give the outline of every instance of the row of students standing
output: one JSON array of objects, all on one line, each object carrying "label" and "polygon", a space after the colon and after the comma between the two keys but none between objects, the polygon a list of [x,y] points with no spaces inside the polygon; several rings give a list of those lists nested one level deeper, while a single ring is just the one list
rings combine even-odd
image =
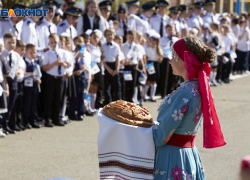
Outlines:
[{"label": "row of students standing", "polygon": [[[179,39],[175,37],[177,31],[184,30],[186,25],[184,16],[179,16],[180,11],[188,11],[186,6],[170,8],[170,20],[165,14],[168,5],[167,1],[160,0],[156,2],[148,2],[143,5],[143,12],[140,18],[135,15],[139,9],[138,1],[127,1],[128,8],[123,4],[119,6],[118,14],[109,14],[112,2],[108,1],[104,1],[99,4],[102,16],[97,13],[97,3],[94,1],[89,1],[83,14],[79,8],[73,7],[67,9],[64,13],[65,20],[55,26],[52,21],[57,3],[54,1],[46,1],[43,7],[49,9],[49,13],[41,20],[34,17],[27,18],[23,23],[22,28],[18,33],[21,33],[20,38],[27,43],[27,51],[34,48],[29,48],[32,44],[36,50],[36,58],[33,58],[36,65],[40,65],[42,72],[41,83],[25,74],[25,81],[27,76],[30,83],[37,84],[37,90],[41,89],[41,92],[33,95],[38,97],[38,113],[45,121],[45,126],[50,127],[54,125],[63,126],[70,121],[65,117],[68,100],[69,106],[68,116],[70,120],[83,120],[85,114],[90,115],[94,115],[97,102],[100,102],[105,96],[105,104],[121,98],[140,105],[145,98],[155,102],[154,96],[158,87],[162,97],[166,94],[171,92],[174,87],[178,85],[179,78],[174,76],[168,62],[171,57],[170,52],[171,46]],[[19,78],[20,84],[25,85],[20,77],[25,70],[26,64],[19,59],[16,64],[17,80],[6,79],[10,88],[10,94],[8,100],[8,113],[3,116],[3,121],[4,132],[8,132],[12,133],[21,129],[30,128],[40,128],[36,121],[38,117],[36,112],[29,116],[30,121],[25,120],[23,125],[15,119],[12,124],[8,122],[13,111],[13,107],[18,103],[16,93],[25,91],[15,85]],[[152,12],[156,5],[158,9],[158,14],[152,18]],[[8,21],[21,23],[22,21],[13,17],[8,19]],[[201,3],[196,3],[194,8],[198,11],[201,7]],[[17,34],[8,35],[14,40],[13,36],[18,38],[17,31],[9,30]],[[20,114],[20,107],[15,110],[18,117]],[[206,1],[207,5],[214,4],[214,1]],[[12,64],[8,64],[7,71],[11,69]],[[145,34],[146,42],[141,38]],[[139,29],[143,30],[143,34],[137,31]],[[32,109],[35,103],[37,103],[32,101]],[[149,97],[147,97],[149,88],[150,88]],[[0,22],[5,25],[7,21]],[[6,61],[11,61],[9,56]],[[229,66],[223,69],[227,71]],[[84,50],[81,49],[85,43]],[[29,71],[32,71],[31,64]],[[37,111],[35,108],[31,111]],[[34,6],[31,8],[39,8]]]}]

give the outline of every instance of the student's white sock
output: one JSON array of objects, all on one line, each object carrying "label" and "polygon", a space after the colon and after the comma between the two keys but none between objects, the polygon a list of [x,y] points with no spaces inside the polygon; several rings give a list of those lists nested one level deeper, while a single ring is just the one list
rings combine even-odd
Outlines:
[{"label": "student's white sock", "polygon": [[154,100],[155,92],[156,92],[157,84],[151,84],[150,87],[151,85],[150,97],[153,101]]},{"label": "student's white sock", "polygon": [[144,98],[144,94],[145,88],[144,86],[140,86],[140,92],[139,92],[141,96],[142,100]]},{"label": "student's white sock", "polygon": [[213,81],[214,82],[216,83],[216,80],[217,72],[214,72]]},{"label": "student's white sock", "polygon": [[63,106],[61,111],[61,115],[64,120],[65,117],[66,110],[67,104],[67,98],[69,97],[66,96],[63,101]]},{"label": "student's white sock", "polygon": [[134,104],[138,104],[138,97],[137,99],[138,95],[138,87],[136,87],[138,86],[134,87],[134,91],[133,98],[132,99]]},{"label": "student's white sock", "polygon": [[90,94],[92,99],[91,104],[91,109],[94,110],[95,110],[96,94]]},{"label": "student's white sock", "polygon": [[148,93],[149,86],[145,85],[144,90],[143,98],[145,99],[146,97],[147,91]]},{"label": "student's white sock", "polygon": [[212,70],[210,73],[209,81],[212,82],[213,82],[214,72]]}]

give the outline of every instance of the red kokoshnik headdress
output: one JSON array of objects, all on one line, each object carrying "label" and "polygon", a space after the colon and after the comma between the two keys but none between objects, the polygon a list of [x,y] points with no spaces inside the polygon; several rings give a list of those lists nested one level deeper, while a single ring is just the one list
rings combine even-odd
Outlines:
[{"label": "red kokoshnik headdress", "polygon": [[208,82],[211,68],[209,63],[203,63],[199,61],[198,57],[189,50],[185,44],[183,39],[179,39],[173,46],[174,49],[178,56],[183,60],[185,64],[185,68],[187,71],[187,78],[191,81],[195,79],[193,78],[198,78],[200,89],[200,91],[202,100],[203,120],[204,118],[203,127],[203,147],[206,148],[213,148],[223,146],[226,144],[219,122],[218,116],[215,108],[214,101]]}]

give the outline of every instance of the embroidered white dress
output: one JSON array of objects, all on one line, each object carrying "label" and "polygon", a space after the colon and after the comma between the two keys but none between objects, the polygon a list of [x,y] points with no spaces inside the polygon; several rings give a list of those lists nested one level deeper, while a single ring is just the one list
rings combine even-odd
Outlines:
[{"label": "embroidered white dress", "polygon": [[173,134],[186,135],[193,135],[197,134],[202,124],[202,117],[201,97],[198,90],[199,88],[199,83],[197,79],[193,81],[187,81],[181,84],[177,91],[167,96],[159,106],[159,113],[157,119],[158,123],[154,126],[153,133],[154,142],[156,147],[155,162],[154,176],[154,180],[205,180],[205,175],[204,170],[198,151],[196,147],[190,148],[185,148],[173,146],[167,144]]}]

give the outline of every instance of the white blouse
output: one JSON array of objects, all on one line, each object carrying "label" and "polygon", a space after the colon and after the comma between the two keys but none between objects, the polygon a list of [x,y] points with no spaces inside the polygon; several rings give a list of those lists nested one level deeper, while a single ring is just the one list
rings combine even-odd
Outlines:
[{"label": "white blouse", "polygon": [[95,61],[97,63],[101,63],[101,56],[102,54],[100,49],[99,46],[93,46],[91,43],[89,46],[91,53],[90,51],[91,55],[91,62]]}]

